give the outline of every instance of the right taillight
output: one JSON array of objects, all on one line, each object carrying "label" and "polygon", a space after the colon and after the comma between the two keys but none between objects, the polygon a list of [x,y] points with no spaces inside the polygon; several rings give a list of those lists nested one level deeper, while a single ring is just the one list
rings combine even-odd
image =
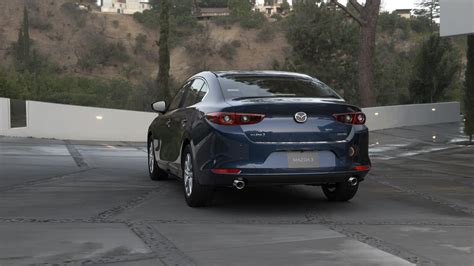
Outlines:
[{"label": "right taillight", "polygon": [[214,113],[210,113],[206,114],[206,118],[210,121],[217,124],[222,125],[240,125],[255,124],[263,120],[265,116],[266,115],[260,114],[242,113],[220,112],[216,112]]},{"label": "right taillight", "polygon": [[336,120],[343,123],[350,124],[361,125],[365,124],[366,120],[366,117],[364,113],[360,112],[352,112],[354,113],[349,113],[335,114],[333,115]]}]

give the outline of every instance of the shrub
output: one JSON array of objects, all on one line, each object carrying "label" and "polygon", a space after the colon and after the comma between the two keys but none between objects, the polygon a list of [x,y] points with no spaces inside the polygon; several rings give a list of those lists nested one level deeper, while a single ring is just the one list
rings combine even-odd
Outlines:
[{"label": "shrub", "polygon": [[133,14],[133,18],[138,22],[142,24],[147,27],[152,28],[157,28],[159,25],[159,15],[153,10],[145,10],[143,13],[137,12]]},{"label": "shrub", "polygon": [[226,60],[229,61],[233,59],[237,52],[237,49],[229,42],[227,42],[222,44],[218,52],[219,55]]},{"label": "shrub", "polygon": [[48,22],[42,21],[39,17],[33,16],[31,18],[30,16],[29,23],[30,27],[41,31],[48,31],[52,29],[52,25]]},{"label": "shrub", "polygon": [[257,34],[257,36],[256,41],[259,42],[264,42],[262,43],[268,42],[274,39],[275,35],[275,30],[269,25],[265,25]]},{"label": "shrub", "polygon": [[271,15],[271,19],[272,18],[278,21],[282,20],[283,18],[280,14],[274,13],[276,14]]},{"label": "shrub", "polygon": [[264,14],[260,12],[252,12],[249,16],[243,17],[238,20],[240,20],[240,24],[244,29],[248,29],[261,28],[267,20]]},{"label": "shrub", "polygon": [[233,40],[232,42],[231,40],[231,45],[236,48],[237,48],[241,47],[241,43],[240,40]]},{"label": "shrub", "polygon": [[69,17],[75,21],[78,27],[82,27],[85,26],[86,22],[86,17],[87,11],[81,10],[79,9],[75,3],[71,2],[67,2],[63,4],[62,3],[61,8],[68,16]]},{"label": "shrub", "polygon": [[130,58],[125,47],[122,42],[113,43],[109,43],[103,38],[91,38],[91,47],[89,51],[83,56],[78,60],[78,66],[82,69],[88,71],[92,71],[98,64],[105,65],[109,65],[114,62],[127,62]]},{"label": "shrub", "polygon": [[144,50],[145,49],[145,45],[147,41],[147,35],[141,33],[137,35],[135,39],[135,46],[134,53],[137,54]]}]

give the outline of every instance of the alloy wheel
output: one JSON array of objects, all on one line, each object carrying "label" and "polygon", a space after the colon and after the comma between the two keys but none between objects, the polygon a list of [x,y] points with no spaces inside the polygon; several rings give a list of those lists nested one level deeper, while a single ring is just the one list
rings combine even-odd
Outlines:
[{"label": "alloy wheel", "polygon": [[191,196],[193,187],[193,173],[191,156],[188,152],[186,155],[184,166],[184,183],[186,195],[189,196],[187,197]]},{"label": "alloy wheel", "polygon": [[148,164],[150,173],[153,173],[154,169],[155,160],[154,153],[154,146],[153,141],[150,141],[148,152]]}]

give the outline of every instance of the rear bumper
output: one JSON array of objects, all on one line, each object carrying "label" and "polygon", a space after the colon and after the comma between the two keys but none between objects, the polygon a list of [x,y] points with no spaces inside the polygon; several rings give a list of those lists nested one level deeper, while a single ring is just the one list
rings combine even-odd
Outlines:
[{"label": "rear bumper", "polygon": [[302,173],[263,173],[253,174],[255,173],[248,174],[244,173],[238,174],[215,174],[209,171],[208,173],[199,177],[199,182],[203,185],[228,187],[232,185],[235,179],[246,181],[246,186],[257,186],[280,185],[297,185],[301,184],[310,185],[320,185],[347,181],[348,177],[357,177],[359,182],[363,181],[369,171],[342,171]]}]

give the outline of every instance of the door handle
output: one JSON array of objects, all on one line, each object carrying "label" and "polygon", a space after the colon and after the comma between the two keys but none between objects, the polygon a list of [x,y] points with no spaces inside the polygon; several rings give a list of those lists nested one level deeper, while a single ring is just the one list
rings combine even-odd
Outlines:
[{"label": "door handle", "polygon": [[184,118],[181,122],[182,127],[185,127],[186,126],[187,120],[185,119]]},{"label": "door handle", "polygon": [[168,128],[171,127],[171,119],[169,119],[168,121],[167,119],[166,125]]}]

